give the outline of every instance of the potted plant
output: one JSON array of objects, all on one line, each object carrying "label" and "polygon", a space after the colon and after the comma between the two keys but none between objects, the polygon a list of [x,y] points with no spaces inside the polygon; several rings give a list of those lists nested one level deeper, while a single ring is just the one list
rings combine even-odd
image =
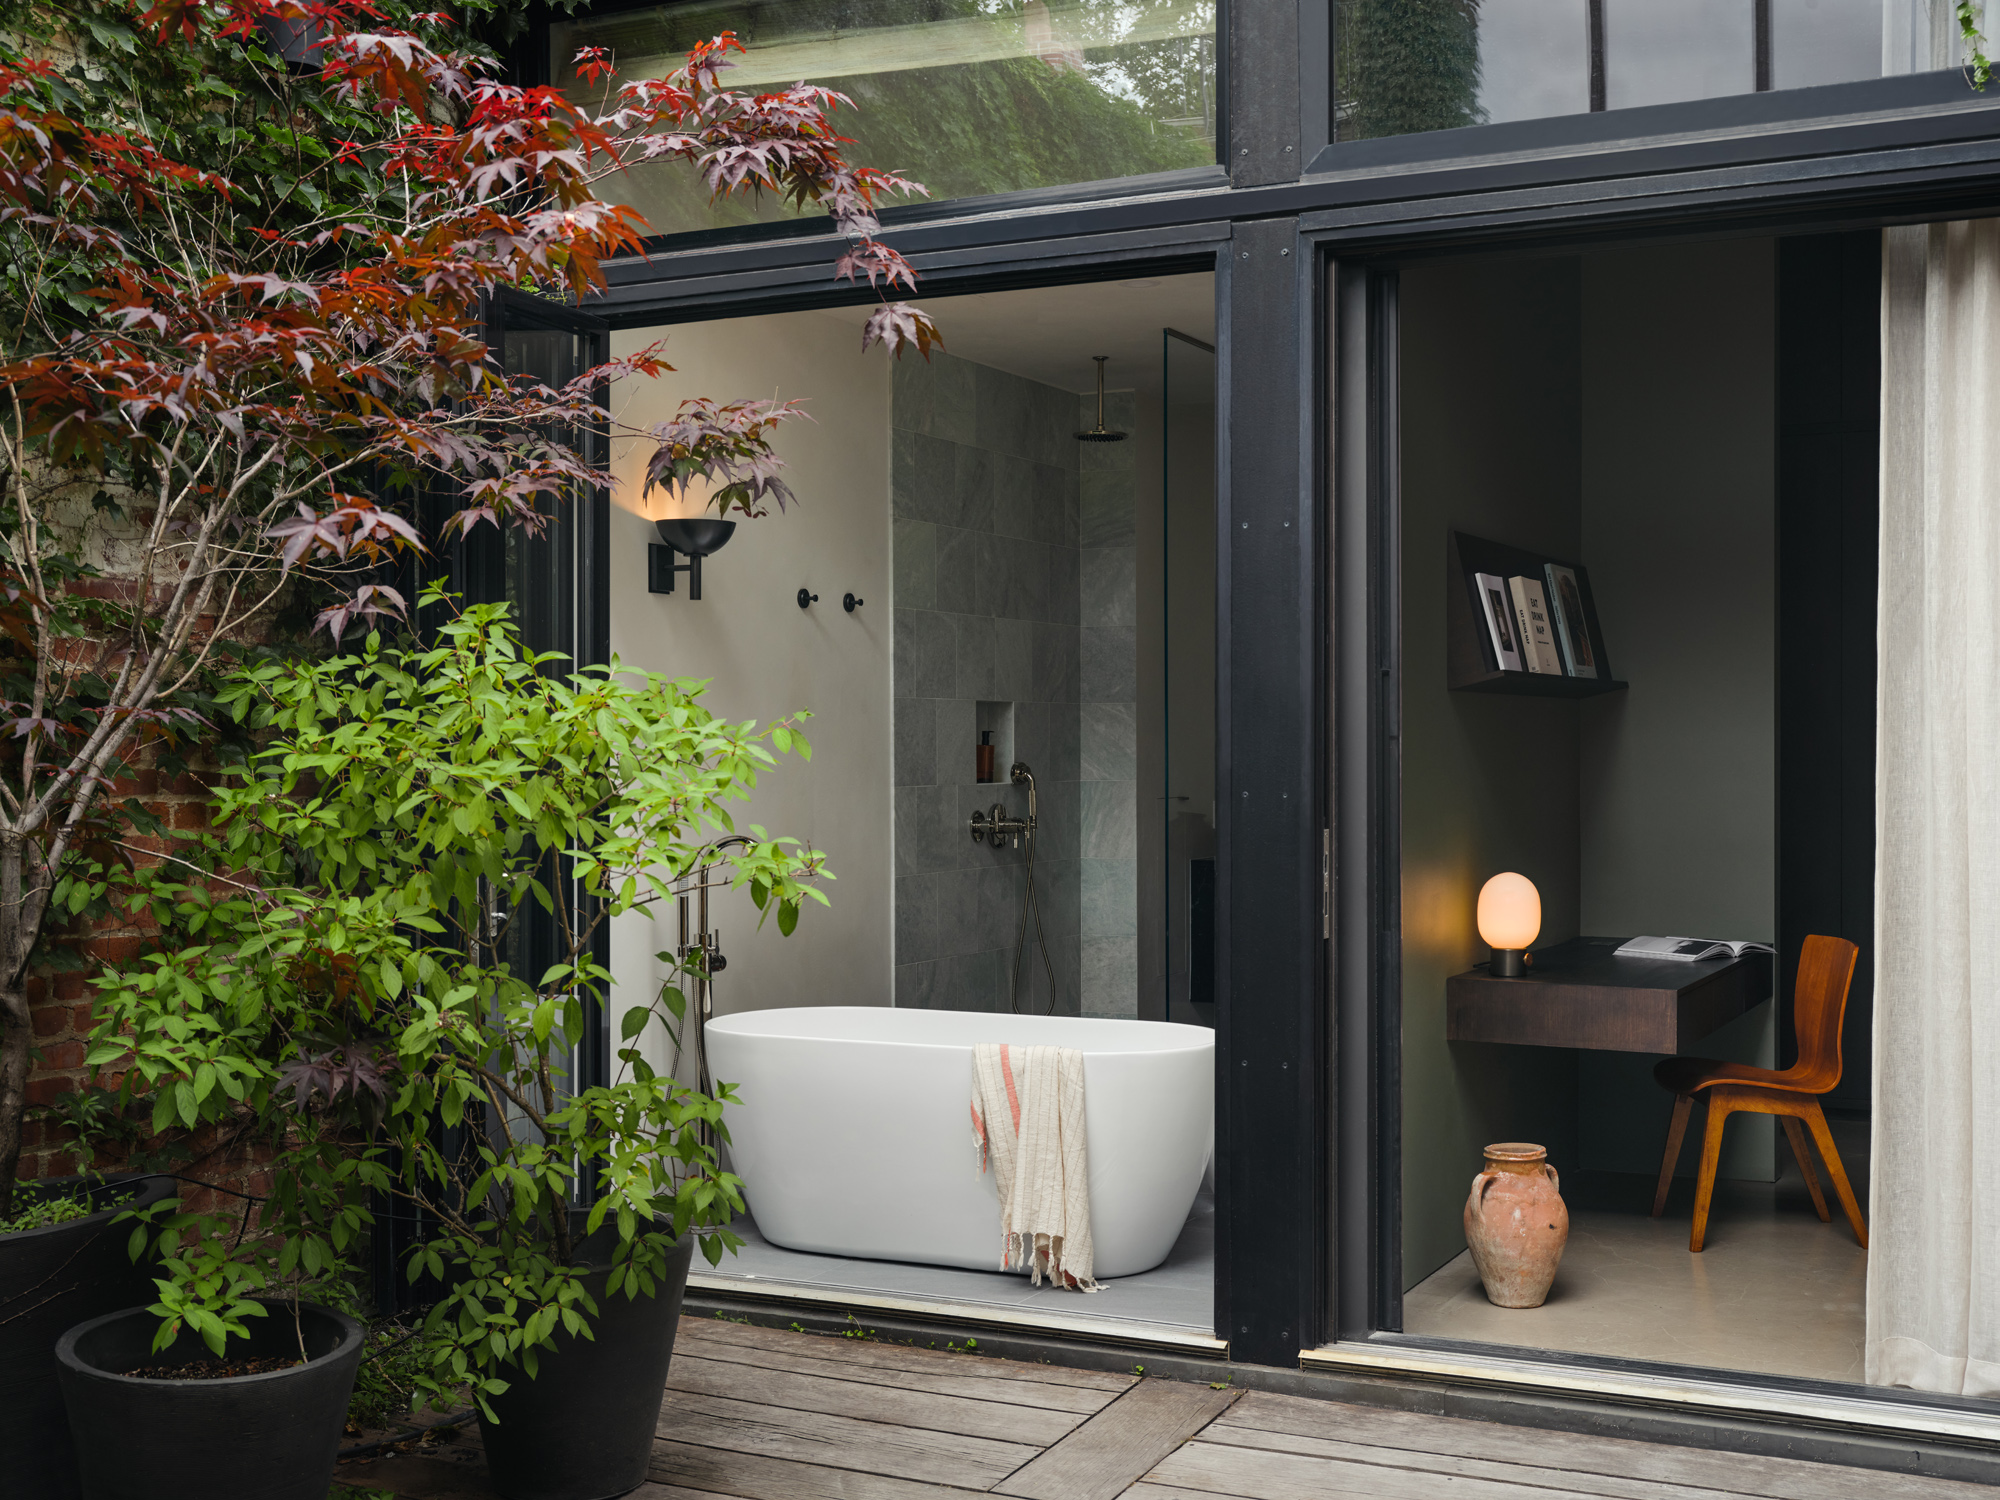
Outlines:
[{"label": "potted plant", "polygon": [[128,1254],[129,1227],[114,1223],[128,1210],[148,1208],[172,1196],[174,1183],[166,1177],[124,1174],[43,1179],[17,1185],[12,1211],[0,1219],[0,1453],[4,1453],[8,1487],[23,1495],[71,1500],[80,1492],[68,1443],[61,1441],[65,1418],[56,1376],[55,1343],[67,1327],[142,1300],[151,1289],[147,1269]]},{"label": "potted plant", "polygon": [[[607,1023],[613,996],[605,943],[612,921],[672,901],[729,835],[732,878],[788,934],[826,871],[792,840],[735,835],[729,812],[779,753],[810,751],[792,720],[757,728],[724,722],[701,705],[702,685],[606,667],[562,676],[555,659],[526,653],[504,606],[480,606],[443,621],[434,648],[389,648],[375,635],[354,655],[246,668],[221,699],[265,744],[219,795],[215,828],[186,851],[198,876],[150,879],[143,899],[194,940],[101,980],[92,1064],[117,1071],[128,1096],[151,1098],[159,1127],[253,1115],[272,1152],[272,1192],[247,1235],[229,1214],[153,1213],[148,1220],[164,1262],[152,1346],[180,1359],[198,1338],[223,1362],[245,1349],[290,1350],[288,1369],[217,1382],[274,1403],[336,1351],[337,1341],[296,1336],[290,1303],[256,1300],[281,1286],[295,1298],[344,1275],[372,1222],[371,1193],[404,1199],[428,1228],[408,1256],[410,1279],[428,1278],[429,1394],[468,1390],[478,1405],[500,1493],[521,1500],[596,1500],[643,1483],[688,1261],[695,1247],[719,1261],[742,1197],[716,1156],[727,1089],[709,1095],[673,1077],[687,1004],[677,983],[623,1008],[611,1080],[579,1088],[573,1061]],[[71,1422],[89,1464],[149,1477],[177,1470],[174,1455],[95,1437],[114,1417],[80,1367],[154,1357],[96,1324],[65,1340]],[[276,1493],[269,1473],[217,1474],[235,1440],[187,1424],[159,1439],[179,1443],[215,1493]],[[309,1477],[324,1486],[338,1413],[322,1420],[324,1459]],[[259,1423],[239,1402],[228,1419]]]}]

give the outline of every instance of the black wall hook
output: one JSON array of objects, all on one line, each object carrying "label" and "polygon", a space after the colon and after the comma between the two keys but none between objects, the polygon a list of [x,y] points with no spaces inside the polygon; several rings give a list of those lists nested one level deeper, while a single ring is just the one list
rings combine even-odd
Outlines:
[{"label": "black wall hook", "polygon": [[803,587],[798,590],[796,598],[798,607],[803,610],[818,601],[819,596],[811,593]]},{"label": "black wall hook", "polygon": [[850,592],[843,596],[843,607],[846,612],[851,613],[865,602]]}]

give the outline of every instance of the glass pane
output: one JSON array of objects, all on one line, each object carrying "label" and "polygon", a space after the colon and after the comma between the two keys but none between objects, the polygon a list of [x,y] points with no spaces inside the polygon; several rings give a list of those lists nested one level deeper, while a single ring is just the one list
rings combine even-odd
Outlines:
[{"label": "glass pane", "polygon": [[[581,46],[609,47],[623,80],[662,76],[680,64],[692,44],[730,29],[750,50],[724,80],[735,89],[769,90],[804,79],[847,93],[858,108],[836,118],[856,161],[905,173],[930,188],[933,200],[1124,177],[1216,162],[1216,0],[765,0],[699,0],[695,3],[562,23],[551,27],[551,67],[576,98],[595,101],[595,91],[573,81],[570,61]],[[652,163],[605,185],[605,194],[638,207],[657,234],[781,217],[779,205],[742,199],[712,205],[696,174],[680,163]]]},{"label": "glass pane", "polygon": [[1589,38],[1585,0],[1484,0],[1478,11],[1480,102],[1485,122],[1493,123],[1587,112],[1589,105]]},{"label": "glass pane", "polygon": [[1880,76],[1884,70],[1884,25],[1882,0],[1772,0],[1772,83],[1782,89],[1852,81]]},{"label": "glass pane", "polygon": [[1216,768],[1215,762],[1216,362],[1212,349],[1169,330],[1164,337],[1163,429],[1164,607],[1165,798],[1162,804],[1167,862],[1165,932],[1168,1021],[1214,1023],[1215,970]]},{"label": "glass pane", "polygon": [[1755,89],[1753,0],[1677,0],[1663,5],[1657,0],[1605,0],[1606,107],[1617,109],[1746,93]]}]

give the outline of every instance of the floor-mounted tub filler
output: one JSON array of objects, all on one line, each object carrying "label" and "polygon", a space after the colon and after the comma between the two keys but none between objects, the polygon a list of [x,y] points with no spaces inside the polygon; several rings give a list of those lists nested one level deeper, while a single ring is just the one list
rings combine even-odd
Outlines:
[{"label": "floor-mounted tub filler", "polygon": [[972,1048],[979,1042],[1071,1047],[1083,1052],[1091,1224],[1099,1278],[1143,1273],[1166,1260],[1200,1188],[1212,1141],[1214,1033],[1203,1027],[1155,1022],[893,1009],[800,1007],[716,1017],[705,1029],[712,1077],[734,1085],[741,1104],[728,1111],[734,1170],[744,1179],[749,1207],[764,1238],[795,1251],[995,1270],[1003,1255],[994,1176],[977,1168],[971,1130]]}]

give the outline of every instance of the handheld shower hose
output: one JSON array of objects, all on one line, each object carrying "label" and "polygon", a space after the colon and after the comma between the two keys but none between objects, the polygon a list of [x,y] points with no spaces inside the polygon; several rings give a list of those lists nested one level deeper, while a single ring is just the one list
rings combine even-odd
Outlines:
[{"label": "handheld shower hose", "polygon": [[1014,762],[1009,775],[1014,784],[1027,786],[1028,800],[1025,834],[1026,842],[1026,882],[1020,921],[1014,946],[1014,958],[1009,1000],[1010,1012],[1020,1014],[1019,989],[1022,950],[1025,944],[1029,914],[1033,910],[1036,936],[1048,981],[1048,1005],[1043,1014],[1053,1014],[1057,996],[1055,983],[1040,912],[1035,877],[1035,834],[1038,820],[1036,790],[1033,774],[1024,762]]}]

